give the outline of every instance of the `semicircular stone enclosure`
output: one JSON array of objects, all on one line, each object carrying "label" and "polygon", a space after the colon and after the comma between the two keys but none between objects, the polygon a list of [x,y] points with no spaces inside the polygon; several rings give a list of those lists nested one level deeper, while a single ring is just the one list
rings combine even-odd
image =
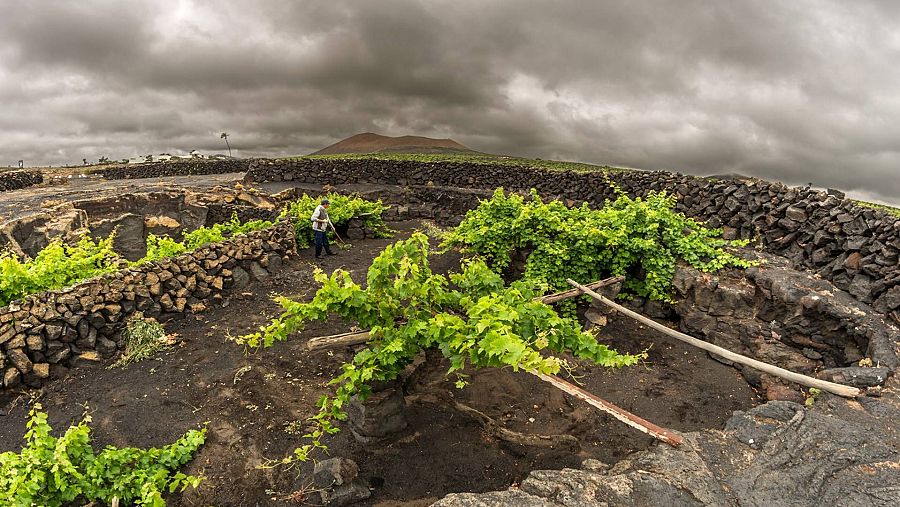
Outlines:
[{"label": "semicircular stone enclosure", "polygon": [[[55,237],[72,238],[84,232],[100,237],[119,230],[113,248],[128,260],[141,257],[147,234],[179,234],[230,219],[277,219],[280,204],[303,193],[352,192],[390,204],[384,216],[402,238],[423,223],[452,226],[498,187],[598,207],[616,196],[615,186],[635,197],[663,189],[678,196],[677,210],[724,230],[725,237],[752,240],[741,255],[760,261],[756,267],[704,273],[682,264],[675,273],[673,304],[632,298],[626,306],[713,344],[799,373],[861,388],[866,393],[852,401],[824,394],[819,397],[775,377],[647,334],[647,329],[607,312],[582,317],[608,322],[613,346],[649,348],[651,360],[644,370],[618,377],[601,371],[585,377],[585,384],[642,416],[668,423],[686,438],[679,448],[657,443],[542,386],[504,373],[474,375],[470,394],[451,394],[440,358],[425,358],[397,384],[351,410],[353,430],[331,445],[337,461],[301,467],[302,476],[337,482],[311,487],[289,473],[256,471],[261,459],[289,452],[303,430],[302,417],[352,350],[309,352],[303,345],[309,337],[347,331],[336,322],[313,328],[287,349],[247,357],[221,334],[253,331],[277,310],[268,292],[308,298],[314,289],[309,252],[296,250],[293,225],[286,221],[172,258],[110,273],[65,289],[33,295],[0,308],[0,399],[14,413],[23,390],[42,388],[49,402],[71,418],[83,401],[118,414],[105,439],[119,443],[123,433],[147,433],[147,444],[166,429],[182,431],[205,415],[215,437],[201,454],[211,486],[170,499],[173,505],[230,505],[303,498],[342,504],[477,505],[894,505],[900,490],[897,382],[900,298],[900,218],[857,205],[842,196],[763,181],[701,178],[665,172],[619,171],[577,172],[456,162],[428,163],[397,160],[314,158],[144,165],[106,170],[89,194],[55,195],[45,187],[21,188],[36,177],[17,176],[5,195],[27,202],[54,200],[54,205],[9,219],[0,229],[0,244],[23,255],[33,255]],[[136,312],[158,318],[170,332],[183,336],[183,347],[150,366],[133,366],[127,373],[102,368],[120,350],[122,326]],[[350,230],[352,247],[324,268],[346,267],[357,278],[388,240],[371,240]],[[194,185],[177,182],[140,185],[141,178],[174,178],[195,177]],[[445,255],[434,260],[437,272],[458,266],[459,258]],[[149,409],[164,418],[153,430],[139,422]],[[553,442],[542,447],[526,436],[539,433]],[[3,437],[1,450],[13,446],[13,437]],[[103,393],[102,383],[122,384]],[[123,178],[136,183],[122,192]]]}]

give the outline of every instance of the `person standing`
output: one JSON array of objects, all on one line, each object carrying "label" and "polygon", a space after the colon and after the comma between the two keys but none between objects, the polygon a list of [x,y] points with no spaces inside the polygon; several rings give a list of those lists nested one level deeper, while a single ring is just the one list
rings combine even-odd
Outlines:
[{"label": "person standing", "polygon": [[315,237],[315,258],[321,258],[321,254],[323,247],[327,255],[337,255],[331,251],[327,234],[330,221],[327,211],[329,204],[329,199],[323,199],[320,204],[315,209],[311,217],[313,230]]}]

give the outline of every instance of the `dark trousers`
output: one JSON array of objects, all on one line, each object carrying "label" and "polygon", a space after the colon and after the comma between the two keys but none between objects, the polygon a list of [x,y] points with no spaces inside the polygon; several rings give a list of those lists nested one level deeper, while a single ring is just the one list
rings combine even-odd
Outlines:
[{"label": "dark trousers", "polygon": [[315,253],[316,257],[320,257],[323,247],[327,254],[332,254],[330,247],[329,242],[326,231],[314,231],[315,237]]}]

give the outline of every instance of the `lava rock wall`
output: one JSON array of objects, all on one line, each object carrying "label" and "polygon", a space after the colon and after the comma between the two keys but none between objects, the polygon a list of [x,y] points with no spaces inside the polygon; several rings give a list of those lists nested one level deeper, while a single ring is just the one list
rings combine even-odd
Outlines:
[{"label": "lava rock wall", "polygon": [[438,224],[443,225],[455,226],[460,223],[467,211],[478,206],[480,199],[487,199],[491,197],[491,191],[456,188],[425,186],[411,186],[400,188],[375,190],[362,193],[361,196],[370,200],[379,200],[392,206],[382,214],[384,219],[390,221],[423,219],[432,220]]},{"label": "lava rock wall", "polygon": [[[675,311],[683,331],[730,350],[766,361],[800,373],[826,376],[840,373],[867,356],[881,373],[880,385],[900,364],[895,348],[900,332],[881,315],[843,291],[837,291],[832,284],[806,272],[793,270],[787,260],[773,255],[760,253],[757,258],[761,264],[744,270],[724,269],[715,274],[703,273],[690,266],[679,265],[673,280],[676,304],[671,307],[665,303],[635,298],[631,303],[643,304],[641,311],[655,317],[670,318]],[[743,368],[751,383],[758,384],[759,372]],[[852,378],[848,383],[862,387],[869,387]]]},{"label": "lava rock wall", "polygon": [[61,370],[86,357],[112,357],[123,345],[120,331],[128,317],[139,311],[150,317],[203,311],[209,304],[220,301],[228,290],[244,288],[252,279],[264,280],[279,270],[286,255],[295,249],[295,241],[292,223],[283,221],[267,229],[237,236],[228,241],[204,246],[190,253],[107,274],[64,289],[31,295],[0,309],[0,388],[11,388],[23,384],[38,388],[51,374],[51,369]]},{"label": "lava rock wall", "polygon": [[12,171],[0,173],[0,191],[17,190],[39,184],[43,182],[43,176],[40,171],[32,170],[27,170],[23,171]]},{"label": "lava rock wall", "polygon": [[406,161],[312,159],[252,160],[246,178],[253,182],[286,181],[325,184],[378,184],[408,186],[429,185],[489,189],[500,187],[512,190],[536,189],[544,196],[601,206],[605,200],[615,198],[614,184],[633,197],[652,191],[666,190],[678,196],[678,210],[704,221],[710,226],[723,228],[726,237],[758,239],[766,250],[788,258],[799,266],[818,274],[882,313],[894,313],[900,320],[900,219],[882,211],[858,206],[851,201],[824,192],[758,180],[717,180],[661,171],[631,171],[589,172],[555,171],[530,167],[511,167],[466,163],[427,163]]},{"label": "lava rock wall", "polygon": [[130,165],[117,166],[97,170],[93,172],[108,180],[123,179],[132,179],[173,176],[220,174],[245,172],[248,167],[248,161],[241,159],[227,159],[225,160],[196,160],[169,162],[153,162]]}]

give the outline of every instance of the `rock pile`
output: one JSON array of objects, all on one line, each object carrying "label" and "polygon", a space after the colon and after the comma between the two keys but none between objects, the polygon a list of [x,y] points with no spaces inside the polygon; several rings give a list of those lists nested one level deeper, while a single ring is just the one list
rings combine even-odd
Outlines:
[{"label": "rock pile", "polygon": [[278,271],[285,256],[294,250],[295,241],[292,223],[283,221],[268,229],[237,236],[226,242],[207,245],[187,254],[104,275],[69,288],[33,295],[0,308],[0,373],[2,377],[0,388],[12,388],[22,383],[37,388],[51,375],[51,368],[67,367],[75,359],[87,352],[95,352],[106,358],[114,355],[119,347],[120,329],[128,316],[139,311],[150,317],[166,314],[202,312],[210,303],[219,301],[228,290],[244,288],[251,278],[261,280]]},{"label": "rock pile", "polygon": [[42,183],[44,181],[42,173],[36,170],[21,170],[19,171],[10,171],[0,173],[0,191],[4,191],[15,190],[25,188]]},{"label": "rock pile", "polygon": [[763,181],[703,178],[662,171],[634,171],[588,172],[554,171],[523,166],[514,168],[472,163],[425,163],[409,161],[298,159],[294,160],[252,160],[246,178],[255,182],[286,181],[337,185],[364,183],[409,186],[444,186],[489,189],[500,187],[516,190],[535,188],[543,195],[598,205],[616,196],[613,183],[632,196],[644,195],[651,190],[667,190],[679,196],[678,210],[705,221],[710,227],[724,227],[727,237],[758,238],[768,251],[787,257],[799,266],[813,271],[882,313],[900,312],[900,219],[884,212],[862,207],[838,195]]}]

